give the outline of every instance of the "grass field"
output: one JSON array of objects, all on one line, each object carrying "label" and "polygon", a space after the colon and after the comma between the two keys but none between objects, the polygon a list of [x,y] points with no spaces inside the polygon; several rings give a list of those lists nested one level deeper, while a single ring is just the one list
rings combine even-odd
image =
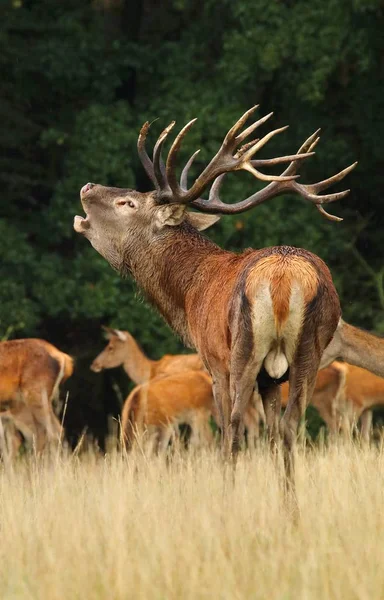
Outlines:
[{"label": "grass field", "polygon": [[295,521],[284,502],[278,472],[265,448],[240,457],[235,480],[225,475],[216,452],[178,453],[168,462],[160,458],[148,460],[138,451],[125,458],[114,452],[105,458],[89,453],[80,457],[61,455],[42,461],[36,459],[20,460],[13,466],[3,467],[0,476],[0,599],[152,599],[165,600],[211,598],[226,599],[380,599],[384,597],[384,452],[377,448],[363,450],[351,444],[341,444],[322,449],[299,450],[297,466],[297,491],[300,513]]}]

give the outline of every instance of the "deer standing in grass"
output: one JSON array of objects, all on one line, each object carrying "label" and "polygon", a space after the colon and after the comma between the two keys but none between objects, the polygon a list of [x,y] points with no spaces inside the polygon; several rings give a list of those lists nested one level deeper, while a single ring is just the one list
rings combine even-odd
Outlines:
[{"label": "deer standing in grass", "polygon": [[[301,162],[310,155],[319,138],[317,132],[308,138],[295,155],[259,160],[252,158],[273,136],[286,128],[274,130],[260,139],[241,146],[246,138],[272,115],[267,115],[242,131],[247,120],[254,111],[255,106],[242,116],[228,132],[219,151],[188,189],[187,174],[196,153],[188,161],[178,182],[175,168],[181,143],[194,121],[187,124],[172,143],[165,165],[161,157],[162,147],[174,123],[164,130],[155,144],[152,161],[144,147],[149,125],[144,123],[138,141],[139,157],[156,190],[146,193],[88,183],[81,190],[80,195],[86,218],[75,216],[74,226],[112,266],[124,274],[131,274],[147,297],[157,308],[167,322],[190,347],[195,347],[212,377],[214,397],[220,417],[224,452],[235,457],[239,449],[244,414],[256,384],[263,399],[268,427],[275,430],[280,407],[280,389],[278,383],[289,376],[290,396],[287,408],[280,424],[285,448],[285,462],[289,482],[293,472],[292,451],[300,418],[312,394],[322,354],[332,338],[340,318],[339,300],[328,268],[319,257],[302,249],[285,246],[246,251],[239,255],[223,250],[199,232],[218,220],[218,215],[243,212],[271,198],[286,192],[294,192],[311,202],[327,217],[336,219],[324,211],[322,204],[345,197],[348,191],[322,196],[317,194],[344,177],[354,165],[328,179],[312,185],[298,184],[296,173]],[[268,182],[267,186],[243,201],[229,205],[219,200],[220,185],[225,174],[242,169],[251,172],[257,179]],[[266,175],[260,169],[286,162],[290,163],[280,176]],[[209,199],[200,197],[212,183]],[[198,209],[199,213],[188,212],[187,207]]]},{"label": "deer standing in grass", "polygon": [[146,383],[136,386],[129,395],[125,402],[122,413],[122,421],[121,425],[123,442],[127,450],[131,447],[136,435],[143,433],[144,429],[148,431],[150,435],[154,433],[156,437],[156,450],[160,452],[166,449],[171,438],[180,424],[188,424],[191,428],[191,434],[190,445],[195,446],[200,445],[204,446],[210,443],[213,437],[209,421],[213,406],[212,381],[208,374],[200,370],[190,370],[159,377],[152,379]]},{"label": "deer standing in grass", "polygon": [[60,384],[70,377],[73,371],[73,362],[72,358],[44,340],[38,339],[23,339],[0,342],[0,415],[12,417],[15,426],[30,444],[35,439],[36,447],[38,451],[42,450],[48,440],[59,440],[62,434],[62,426],[53,412],[52,403],[58,395]]},{"label": "deer standing in grass", "polygon": [[[91,364],[91,370],[97,372],[122,365],[129,378],[137,385],[128,397],[124,404],[121,427],[124,440],[128,439],[128,430],[136,427],[141,430],[146,426],[150,430],[156,428],[157,444],[159,449],[167,446],[175,424],[187,423],[191,428],[193,445],[197,439],[208,441],[211,436],[209,418],[212,411],[212,386],[210,378],[197,372],[203,370],[203,364],[198,354],[182,355],[166,355],[158,360],[150,360],[140,348],[137,342],[129,332],[104,327],[109,341],[107,345]],[[164,378],[163,382],[154,382],[158,377]],[[131,404],[135,406],[135,410],[130,409]]]}]

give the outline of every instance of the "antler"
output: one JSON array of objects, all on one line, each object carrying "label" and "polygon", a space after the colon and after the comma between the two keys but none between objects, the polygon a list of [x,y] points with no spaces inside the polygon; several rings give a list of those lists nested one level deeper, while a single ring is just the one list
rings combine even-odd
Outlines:
[{"label": "antler", "polygon": [[[321,196],[317,193],[343,178],[355,167],[357,162],[330,178],[312,185],[304,185],[296,182],[300,161],[314,154],[313,149],[320,139],[318,136],[319,130],[307,139],[296,154],[271,159],[253,160],[253,156],[273,137],[288,127],[283,127],[270,132],[263,137],[247,143],[238,149],[239,145],[256,129],[270,118],[273,113],[266,115],[241,132],[242,128],[251,114],[257,109],[256,105],[243,115],[228,132],[218,152],[189,189],[187,189],[187,173],[198,151],[190,158],[181,175],[180,186],[177,180],[175,168],[179,151],[184,138],[196,119],[189,122],[179,133],[173,143],[169,152],[165,168],[161,158],[161,149],[174,124],[174,121],[161,133],[155,146],[152,164],[144,147],[149,124],[145,123],[140,133],[138,143],[139,155],[146,170],[159,192],[159,202],[189,204],[200,211],[210,213],[233,214],[243,212],[271,198],[286,192],[297,193],[314,204],[323,215],[332,220],[342,220],[337,217],[330,215],[322,208],[322,204],[341,199],[348,194],[350,190]],[[266,187],[243,201],[233,204],[223,203],[218,196],[224,174],[242,169],[249,171],[259,180],[270,182]],[[291,161],[289,165],[280,176],[262,174],[258,169]],[[201,198],[201,194],[212,183],[212,187],[207,200]]]}]

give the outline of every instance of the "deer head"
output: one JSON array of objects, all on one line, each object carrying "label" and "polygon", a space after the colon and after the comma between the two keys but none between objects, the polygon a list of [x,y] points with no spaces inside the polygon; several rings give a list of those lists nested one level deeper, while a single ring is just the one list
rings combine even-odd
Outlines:
[{"label": "deer head", "polygon": [[[156,142],[152,161],[145,150],[145,142],[149,127],[148,122],[143,125],[138,140],[138,151],[142,164],[156,189],[146,193],[88,183],[81,190],[80,195],[86,218],[75,216],[74,229],[85,236],[99,253],[107,259],[111,265],[119,270],[130,270],[137,248],[148,248],[159,241],[176,228],[203,230],[218,220],[220,214],[234,214],[243,212],[271,198],[286,192],[297,193],[315,205],[324,216],[332,220],[342,220],[325,212],[322,205],[343,198],[350,190],[326,195],[317,194],[342,179],[356,166],[357,162],[330,178],[312,185],[304,185],[297,182],[297,171],[302,161],[314,154],[313,150],[319,139],[317,131],[305,141],[296,154],[268,159],[255,160],[253,156],[273,137],[287,128],[285,127],[271,131],[261,138],[242,145],[246,138],[271,117],[273,113],[266,115],[242,131],[247,119],[257,109],[257,105],[246,112],[229,131],[216,155],[189,188],[187,180],[188,171],[198,151],[194,153],[183,169],[179,184],[176,174],[176,163],[182,141],[196,119],[190,121],[179,133],[171,146],[166,162],[162,161],[161,153],[163,145],[175,123],[171,123],[161,134]],[[244,200],[233,204],[226,204],[219,199],[220,187],[225,174],[240,170],[250,171],[258,180],[267,182],[266,187]],[[266,175],[260,169],[289,162],[288,166],[281,175]],[[200,197],[211,186],[208,200]],[[189,212],[188,208],[197,209],[199,213]]]},{"label": "deer head", "polygon": [[105,369],[114,368],[122,365],[126,358],[127,351],[126,344],[128,340],[128,333],[123,331],[103,326],[108,343],[102,352],[95,358],[90,367],[91,370],[98,373]]}]

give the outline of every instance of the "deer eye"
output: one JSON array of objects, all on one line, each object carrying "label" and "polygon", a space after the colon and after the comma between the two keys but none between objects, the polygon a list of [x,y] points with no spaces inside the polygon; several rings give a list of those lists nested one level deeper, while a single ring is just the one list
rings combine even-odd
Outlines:
[{"label": "deer eye", "polygon": [[123,206],[127,205],[131,208],[135,208],[135,205],[133,201],[129,200],[119,200],[117,203],[118,206]]}]

